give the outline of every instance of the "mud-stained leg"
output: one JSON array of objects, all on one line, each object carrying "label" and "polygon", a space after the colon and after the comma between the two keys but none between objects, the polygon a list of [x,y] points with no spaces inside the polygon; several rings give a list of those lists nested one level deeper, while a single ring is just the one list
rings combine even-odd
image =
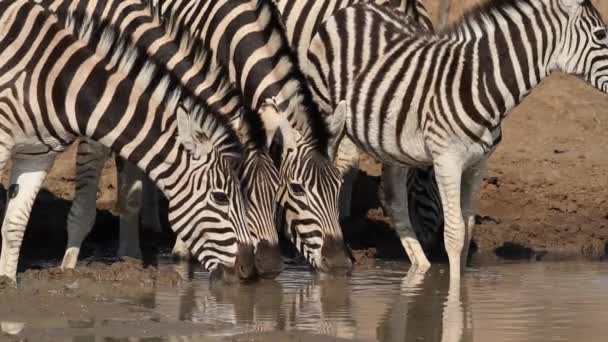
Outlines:
[{"label": "mud-stained leg", "polygon": [[90,232],[95,222],[96,214],[96,201],[98,186],[103,167],[110,154],[110,150],[104,146],[94,141],[84,139],[79,142],[76,160],[76,188],[74,200],[69,212],[67,222],[67,229],[68,237],[67,246],[61,266],[62,269],[71,269],[75,267],[77,263],[82,243]]},{"label": "mud-stained leg", "polygon": [[16,275],[20,249],[22,244],[24,234],[36,196],[53,163],[55,157],[55,153],[33,157],[31,156],[14,156],[13,163],[7,197],[7,202],[5,216],[2,225],[2,250],[0,256],[0,276],[6,276],[16,282]]},{"label": "mud-stained leg", "polygon": [[445,227],[444,230],[444,238],[446,250],[449,260],[451,280],[460,280],[461,266],[461,254],[463,249],[465,238],[465,224],[463,218],[461,207],[461,185],[463,169],[462,164],[458,157],[446,156],[438,156],[434,160],[435,175],[443,207]]},{"label": "mud-stained leg", "polygon": [[139,239],[139,214],[142,206],[143,194],[143,183],[146,177],[137,166],[121,158],[117,157],[116,161],[117,165],[118,181],[118,193],[117,208],[120,214],[120,232],[118,252],[117,253],[119,257],[127,256],[135,258],[142,258]]},{"label": "mud-stained leg", "polygon": [[487,159],[484,159],[477,164],[472,166],[463,172],[461,199],[464,223],[465,223],[465,238],[462,253],[462,260],[461,265],[464,269],[467,264],[469,249],[475,223],[475,217],[479,209],[479,194],[484,176],[485,177],[487,169]]},{"label": "mud-stained leg", "polygon": [[383,168],[381,197],[385,208],[393,221],[393,225],[399,236],[402,244],[415,270],[422,272],[426,272],[431,265],[427,258],[412,227],[409,215],[409,210],[407,189],[408,167],[385,164]]}]

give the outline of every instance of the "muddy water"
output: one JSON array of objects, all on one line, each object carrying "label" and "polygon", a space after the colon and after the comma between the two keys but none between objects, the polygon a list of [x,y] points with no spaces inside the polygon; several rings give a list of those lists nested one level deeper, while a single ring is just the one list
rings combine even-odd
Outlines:
[{"label": "muddy water", "polygon": [[[44,287],[32,289],[36,284],[22,283],[16,292],[0,293],[0,317],[2,332],[0,340],[57,341],[337,341],[347,340],[384,341],[604,341],[608,333],[608,263],[527,263],[478,266],[467,271],[460,286],[449,285],[446,269],[439,265],[424,275],[406,273],[407,264],[380,262],[374,268],[356,271],[351,278],[318,277],[310,274],[306,268],[290,267],[275,281],[266,281],[245,286],[223,286],[209,283],[206,273],[186,265],[167,265],[193,280],[174,287],[150,288],[80,282],[53,287],[52,282],[45,282]],[[23,296],[14,303],[8,299]]]}]

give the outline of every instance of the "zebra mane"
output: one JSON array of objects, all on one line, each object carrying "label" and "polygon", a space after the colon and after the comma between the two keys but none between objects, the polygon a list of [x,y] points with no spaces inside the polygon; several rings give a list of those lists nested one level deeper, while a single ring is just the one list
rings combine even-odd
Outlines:
[{"label": "zebra mane", "polygon": [[[240,159],[242,154],[242,148],[236,133],[232,130],[226,118],[219,114],[202,101],[198,101],[187,88],[183,88],[173,73],[157,63],[144,51],[134,44],[131,39],[104,20],[100,21],[86,13],[74,12],[68,15],[65,24],[66,29],[75,35],[80,40],[92,48],[98,56],[108,59],[110,67],[128,74],[137,66],[141,67],[139,74],[147,85],[160,78],[160,82],[155,87],[163,93],[169,93],[163,100],[166,111],[175,113],[180,102],[184,103],[193,120],[199,124],[201,128],[210,130],[210,140],[220,153],[227,153],[229,157]],[[171,123],[163,120],[162,129],[167,129]]]},{"label": "zebra mane", "polygon": [[279,50],[279,55],[288,57],[293,65],[292,71],[290,76],[300,84],[298,91],[300,93],[301,105],[306,108],[307,122],[308,130],[319,152],[326,156],[330,137],[330,133],[324,118],[317,103],[314,100],[309,85],[308,80],[302,71],[296,53],[291,47],[286,34],[287,30],[279,10],[273,0],[257,0],[256,10],[258,13],[265,9],[269,9],[271,16],[271,22],[278,30],[283,47]]},{"label": "zebra mane", "polygon": [[[539,0],[488,0],[477,5],[466,11],[464,15],[458,21],[446,28],[444,32],[451,32],[456,31],[460,28],[465,26],[478,25],[483,22],[487,21],[488,14],[493,13],[505,13],[511,10],[516,10],[521,8],[521,5],[525,5],[529,7],[534,7],[533,3]],[[590,0],[584,0],[581,5],[586,6],[592,5]],[[545,0],[547,3],[554,0]]]},{"label": "zebra mane", "polygon": [[[200,38],[191,33],[188,28],[181,25],[172,13],[164,17],[161,13],[162,1],[156,1],[148,0],[147,3],[156,20],[162,24],[166,31],[175,41],[179,42],[179,49],[182,53],[194,56],[193,61],[194,64],[200,66],[200,70],[204,73],[204,78],[219,79],[221,83],[217,86],[224,93],[228,93],[237,94],[242,105],[245,103],[241,93],[227,77],[228,72],[223,65],[219,63],[213,58],[212,53],[205,45]],[[266,149],[266,132],[262,121],[258,114],[248,108],[248,106],[241,105],[240,112],[234,116],[239,116],[241,120],[235,117],[228,118],[229,123],[240,122],[244,123],[244,143],[252,143],[258,149]],[[240,127],[236,127],[232,124],[231,125],[237,132]]]}]

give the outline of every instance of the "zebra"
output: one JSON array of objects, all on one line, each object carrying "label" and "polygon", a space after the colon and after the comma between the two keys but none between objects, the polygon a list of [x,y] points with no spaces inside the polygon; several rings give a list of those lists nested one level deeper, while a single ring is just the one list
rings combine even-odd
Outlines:
[{"label": "zebra", "polygon": [[15,280],[19,250],[33,201],[57,153],[62,152],[81,135],[101,143],[136,165],[150,177],[169,200],[169,221],[173,230],[184,240],[205,269],[230,281],[251,276],[253,260],[250,248],[243,248],[241,241],[250,244],[244,217],[245,207],[234,168],[241,155],[241,147],[237,137],[225,120],[205,104],[197,101],[168,73],[136,50],[127,39],[106,27],[84,17],[73,16],[62,24],[56,16],[35,2],[23,0],[0,3],[0,169],[12,157],[13,163],[6,210],[2,228],[2,249],[0,257],[0,275]]},{"label": "zebra", "polygon": [[[386,194],[385,188],[389,190],[390,186],[382,186],[381,199],[385,208],[394,221],[393,226],[404,224],[413,228],[426,253],[442,250],[443,215],[437,186],[433,177],[432,167],[428,168],[412,168],[408,171],[406,193],[408,197],[409,215],[404,222],[394,222],[398,219],[392,214],[390,206],[391,194]],[[309,46],[317,27],[334,13],[341,9],[370,0],[337,0],[333,1],[315,0],[304,2],[293,0],[277,0],[277,6],[285,22],[288,38],[293,49],[297,51],[298,60],[304,71],[308,70],[308,59],[307,55]],[[422,32],[434,32],[431,18],[422,2],[418,0],[376,0],[371,2],[395,9],[395,14],[389,17],[395,26],[402,26],[410,30],[416,29]],[[340,214],[345,219],[350,217],[350,201],[352,194],[352,187],[357,175],[349,172],[345,174],[344,181],[342,188]],[[358,153],[340,153],[350,157],[338,161],[343,169],[356,165],[358,161]],[[387,180],[383,184],[389,184],[391,180]]]},{"label": "zebra", "polygon": [[[256,272],[261,277],[273,277],[280,273],[283,265],[278,242],[278,237],[274,223],[274,196],[278,182],[278,173],[265,148],[265,135],[262,124],[257,115],[248,111],[241,95],[226,78],[224,68],[213,61],[210,54],[188,30],[179,30],[171,18],[159,19],[157,10],[139,0],[113,1],[82,0],[78,1],[48,0],[46,6],[62,16],[75,10],[89,12],[94,17],[108,21],[122,32],[131,36],[138,47],[150,51],[152,57],[167,65],[179,75],[182,84],[235,124],[244,146],[244,156],[238,172],[247,207],[247,224],[254,243]],[[68,222],[68,230],[71,234],[68,243],[69,247],[64,256],[63,268],[74,268],[82,240],[91,229],[95,216],[94,205],[95,192],[103,163],[108,154],[106,148],[85,141],[80,144],[77,159],[77,191]],[[128,199],[141,198],[141,194],[134,196],[133,191],[142,191],[141,186],[134,186],[138,171],[127,163],[119,179],[130,179],[119,184],[119,198],[126,203],[127,211],[136,215],[121,215],[121,246],[124,242],[135,246],[139,251],[137,214],[142,204]],[[179,251],[184,248],[184,243],[178,239],[174,251]],[[155,31],[166,28],[168,32],[164,36]],[[134,222],[127,222],[131,216],[135,216]],[[173,41],[180,42],[180,47],[175,47]]]},{"label": "zebra", "polygon": [[[347,135],[358,147],[388,164],[384,171],[392,189],[402,188],[408,168],[433,165],[445,218],[444,238],[450,266],[450,278],[456,280],[460,279],[462,255],[467,255],[475,218],[477,204],[475,198],[485,171],[486,160],[502,139],[501,121],[543,79],[557,70],[576,75],[603,92],[608,92],[608,43],[605,24],[591,2],[586,0],[510,0],[506,1],[491,1],[467,14],[459,23],[438,34],[407,34],[407,27],[391,25],[387,19],[391,14],[384,8],[372,5],[357,5],[341,11],[321,25],[311,43],[308,56],[311,67],[312,88],[322,110],[327,112],[347,101]],[[430,266],[411,227],[401,226],[404,245],[410,259],[423,271]],[[400,217],[407,216],[407,197],[399,191],[393,191],[392,211]],[[368,41],[376,41],[376,49],[369,48]]]},{"label": "zebra", "polygon": [[312,0],[308,1],[286,0],[276,0],[276,5],[282,16],[286,29],[289,42],[293,49],[296,50],[299,63],[305,72],[308,64],[308,59],[307,54],[310,43],[317,29],[325,20],[338,11],[347,7],[362,3],[366,3],[371,2],[393,8],[396,10],[401,11],[404,16],[420,24],[423,30],[433,31],[433,23],[423,3],[419,0]]},{"label": "zebra", "polygon": [[272,0],[237,0],[233,1],[189,0],[152,0],[153,4],[160,8],[161,15],[176,18],[180,26],[192,30],[214,53],[215,59],[227,67],[230,78],[248,101],[249,108],[259,113],[265,125],[269,144],[275,132],[280,131],[283,139],[283,146],[279,169],[279,184],[276,200],[278,206],[277,219],[285,235],[313,267],[323,272],[349,272],[352,264],[344,242],[338,219],[338,198],[341,182],[341,171],[333,162],[331,147],[335,143],[327,131],[336,132],[344,125],[344,107],[337,108],[332,122],[326,123],[321,116],[308,87],[307,81],[300,69],[295,55],[289,46],[281,18]]}]

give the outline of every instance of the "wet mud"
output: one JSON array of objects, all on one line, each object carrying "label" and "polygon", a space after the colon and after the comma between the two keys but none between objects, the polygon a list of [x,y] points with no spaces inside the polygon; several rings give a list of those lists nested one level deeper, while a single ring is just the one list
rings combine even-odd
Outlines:
[{"label": "wet mud", "polygon": [[181,284],[185,280],[179,274],[172,270],[159,269],[150,265],[145,266],[141,260],[125,257],[117,260],[104,262],[98,261],[79,263],[75,269],[71,269],[63,270],[59,267],[53,267],[35,270],[28,270],[20,275],[20,281],[25,281],[30,282],[35,281],[58,280],[66,283],[73,282],[85,279],[99,282],[116,283],[129,285],[150,286],[158,285],[167,286],[173,286]]}]

